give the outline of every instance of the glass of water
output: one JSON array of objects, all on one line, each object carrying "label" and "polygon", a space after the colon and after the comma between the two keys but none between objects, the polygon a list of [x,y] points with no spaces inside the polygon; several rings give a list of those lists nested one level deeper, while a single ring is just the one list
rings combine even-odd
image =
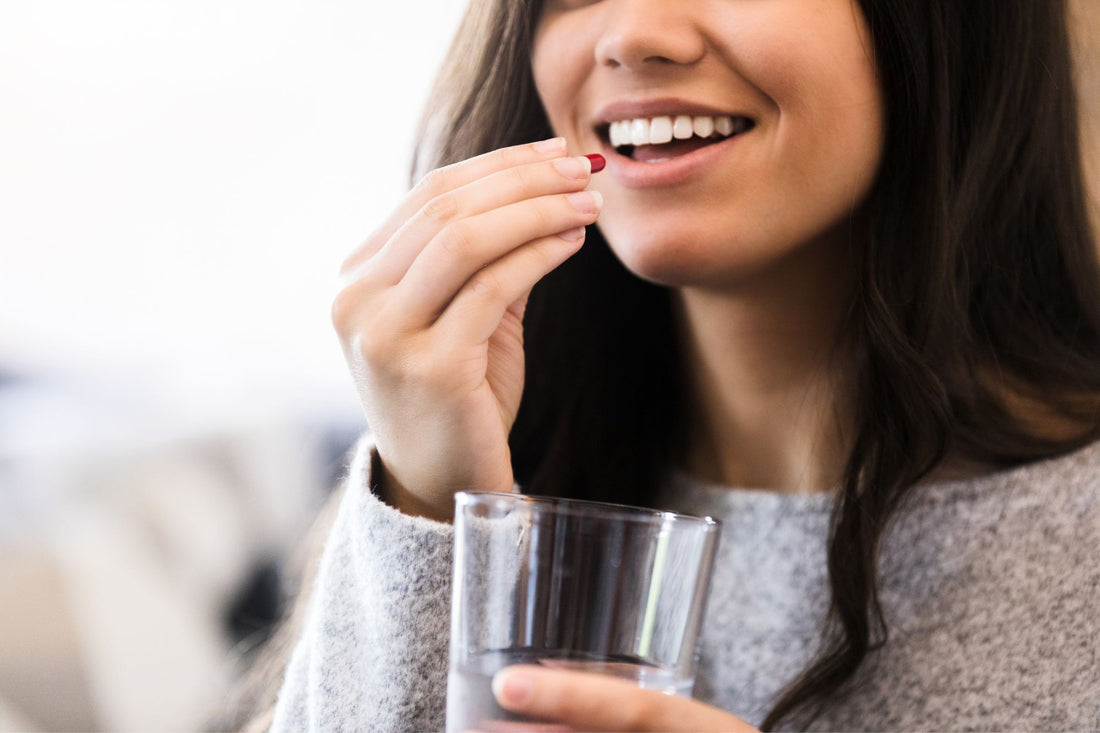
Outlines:
[{"label": "glass of water", "polygon": [[692,695],[699,637],[721,525],[711,518],[594,502],[487,492],[462,492],[456,495],[455,542],[449,679],[447,694],[447,733],[491,729],[504,722],[539,723],[498,707],[490,687],[494,673],[511,664],[528,664],[613,675],[669,694]]}]

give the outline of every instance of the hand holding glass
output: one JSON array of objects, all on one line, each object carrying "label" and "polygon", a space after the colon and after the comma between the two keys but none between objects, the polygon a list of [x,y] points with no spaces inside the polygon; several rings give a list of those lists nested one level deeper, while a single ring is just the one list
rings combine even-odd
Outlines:
[{"label": "hand holding glass", "polygon": [[716,520],[612,504],[486,492],[463,492],[456,495],[454,569],[447,714],[447,733],[492,727],[492,722],[538,722],[500,709],[493,696],[490,682],[497,671],[513,664],[527,664],[607,674],[630,679],[642,687],[690,696],[694,682],[698,641],[720,529]]}]

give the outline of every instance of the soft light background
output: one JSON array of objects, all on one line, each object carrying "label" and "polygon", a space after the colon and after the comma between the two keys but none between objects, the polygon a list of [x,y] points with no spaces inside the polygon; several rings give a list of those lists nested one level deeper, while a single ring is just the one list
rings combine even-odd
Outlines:
[{"label": "soft light background", "polygon": [[10,369],[132,370],[132,376],[159,391],[197,387],[190,409],[232,412],[256,401],[305,410],[347,409],[347,383],[334,337],[325,325],[337,264],[403,193],[414,127],[430,76],[442,57],[463,2],[432,0],[409,3],[284,0],[68,0],[0,2],[0,203],[5,265],[0,272],[0,355]]},{"label": "soft light background", "polygon": [[272,567],[297,540],[343,463],[342,450],[362,425],[358,402],[328,318],[338,265],[404,194],[418,113],[465,3],[460,0],[424,0],[406,3],[334,0],[0,0],[0,730],[197,730],[214,707],[252,640],[247,623],[265,608],[232,604],[274,596]]},{"label": "soft light background", "polygon": [[[363,423],[328,316],[338,263],[403,196],[418,110],[465,3],[459,0],[394,3],[344,0],[0,0],[0,565],[0,730],[193,730],[200,727],[247,656],[250,620],[278,592],[278,565],[298,538],[342,465],[342,451]],[[1074,29],[1084,51],[1081,76],[1090,146],[1100,154],[1100,0],[1077,0]],[[1100,155],[1092,155],[1093,178],[1100,180]]]}]

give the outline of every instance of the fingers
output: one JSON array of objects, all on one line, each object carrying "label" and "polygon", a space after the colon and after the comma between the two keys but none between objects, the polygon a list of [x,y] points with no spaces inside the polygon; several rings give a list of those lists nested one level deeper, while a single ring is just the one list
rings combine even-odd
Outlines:
[{"label": "fingers", "polygon": [[[455,236],[477,238],[483,237],[480,222],[488,221],[478,215],[506,208],[510,205],[555,194],[578,192],[587,186],[591,177],[591,163],[586,157],[565,157],[506,169],[431,199],[397,231],[370,262],[373,279],[384,287],[398,283],[432,240],[441,237],[445,244]],[[545,212],[544,204],[529,214],[540,218]],[[570,227],[591,221],[575,222],[571,220],[565,226]],[[538,232],[538,237],[559,230]],[[519,244],[527,239],[516,239],[513,244]],[[482,259],[479,266],[489,261]]]},{"label": "fingers", "polygon": [[493,680],[493,690],[499,703],[508,710],[590,731],[726,731],[730,733],[755,733],[756,729],[732,715],[687,697],[668,695],[656,690],[646,690],[629,681],[605,675],[554,670],[533,666],[515,666],[499,672]]},{"label": "fingers", "polygon": [[[406,315],[408,327],[422,327],[431,324],[469,280],[477,274],[493,276],[500,272],[485,273],[494,262],[529,243],[594,223],[599,213],[603,198],[597,191],[579,191],[570,194],[541,197],[501,207],[448,225],[425,247],[393,292],[394,303]],[[535,248],[543,255],[550,243],[543,241],[543,246]],[[485,283],[484,277],[473,284]],[[530,288],[531,282],[521,292]]]},{"label": "fingers", "polygon": [[483,721],[478,729],[465,731],[464,733],[583,733],[571,727],[558,724],[505,722],[501,721]]},{"label": "fingers", "polygon": [[431,200],[497,172],[523,165],[560,158],[566,156],[566,145],[563,137],[500,149],[432,171],[415,186],[409,195],[385,222],[369,237],[365,243],[345,260],[341,268],[341,273],[347,273],[357,268],[380,250],[399,228]]},{"label": "fingers", "polygon": [[434,326],[457,343],[480,343],[489,339],[499,326],[506,312],[511,306],[529,293],[536,283],[578,251],[583,244],[586,234],[584,226],[558,234],[542,238],[528,243],[481,270],[467,282]]}]

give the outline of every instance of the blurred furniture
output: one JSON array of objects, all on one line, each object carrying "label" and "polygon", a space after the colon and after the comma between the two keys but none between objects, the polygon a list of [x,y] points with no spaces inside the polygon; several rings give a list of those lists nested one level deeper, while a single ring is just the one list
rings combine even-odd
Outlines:
[{"label": "blurred furniture", "polygon": [[0,387],[0,731],[176,731],[201,729],[248,657],[248,651],[263,637],[282,597],[277,573],[281,560],[299,539],[342,464],[343,443],[351,438],[332,426],[303,426],[287,415],[253,415],[215,425],[182,424],[172,401],[136,390],[133,384],[15,381]]}]

